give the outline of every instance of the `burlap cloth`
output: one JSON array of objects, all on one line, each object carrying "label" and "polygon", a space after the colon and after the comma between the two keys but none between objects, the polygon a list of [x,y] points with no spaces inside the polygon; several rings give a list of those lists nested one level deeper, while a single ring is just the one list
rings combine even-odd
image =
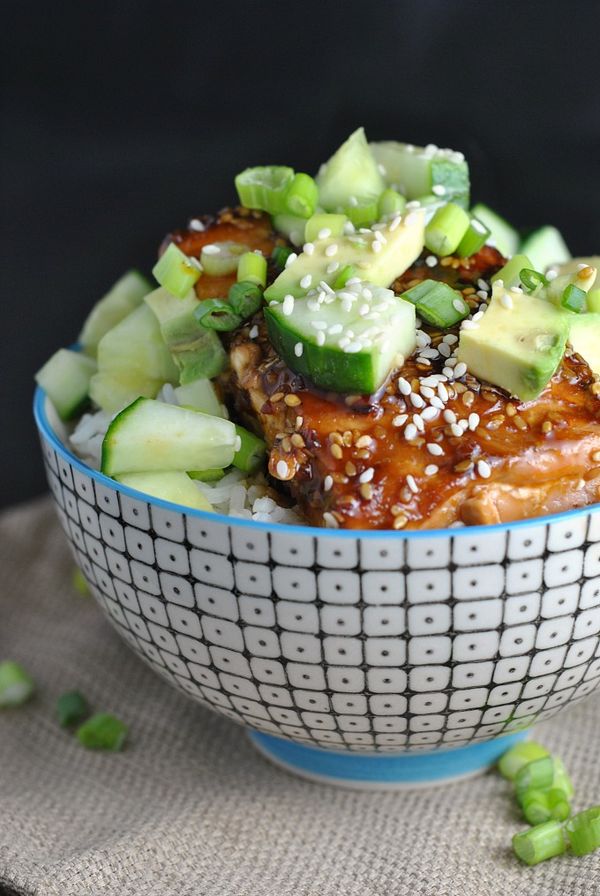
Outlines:
[{"label": "burlap cloth", "polygon": [[[356,792],[305,783],[271,766],[253,750],[241,729],[179,695],[140,661],[109,626],[92,599],[79,597],[71,586],[72,561],[48,499],[7,511],[0,519],[0,655],[20,660],[38,680],[38,695],[28,706],[0,714],[0,891],[59,896],[363,896],[586,896],[600,893],[600,853],[580,859],[564,856],[530,870],[518,863],[509,850],[511,835],[522,826],[505,782],[493,773],[444,788],[391,793]],[[565,759],[577,787],[576,808],[600,802],[600,699],[592,698],[539,728],[536,736]],[[96,709],[112,710],[131,725],[130,743],[123,754],[99,754],[86,751],[56,724],[53,713],[56,695],[75,686],[86,693]]]}]

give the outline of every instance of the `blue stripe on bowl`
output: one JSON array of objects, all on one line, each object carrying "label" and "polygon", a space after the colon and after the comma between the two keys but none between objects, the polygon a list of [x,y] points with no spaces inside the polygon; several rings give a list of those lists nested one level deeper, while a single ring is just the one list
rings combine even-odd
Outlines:
[{"label": "blue stripe on bowl", "polygon": [[397,785],[414,786],[451,780],[475,774],[491,766],[514,744],[528,737],[529,731],[525,730],[520,732],[488,741],[467,746],[429,752],[369,755],[362,753],[343,753],[302,744],[257,731],[248,732],[251,740],[258,750],[273,761],[298,774],[328,779],[333,783],[362,785]]}]

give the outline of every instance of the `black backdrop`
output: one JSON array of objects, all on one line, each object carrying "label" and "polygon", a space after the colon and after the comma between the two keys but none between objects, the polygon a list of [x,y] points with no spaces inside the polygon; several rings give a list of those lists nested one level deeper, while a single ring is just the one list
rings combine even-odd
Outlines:
[{"label": "black backdrop", "polygon": [[363,123],[370,137],[434,143],[463,150],[471,163],[474,193],[521,226],[558,224],[577,255],[600,251],[600,6],[596,1],[388,0],[321,2],[153,2],[4,3],[2,12],[3,107],[2,112],[2,293],[0,306],[2,377],[1,501],[9,504],[45,488],[30,417],[31,374],[58,346],[74,339],[87,308],[129,265],[149,269],[162,234],[188,217],[233,201],[233,175],[247,164],[285,162],[312,172],[353,128]]}]

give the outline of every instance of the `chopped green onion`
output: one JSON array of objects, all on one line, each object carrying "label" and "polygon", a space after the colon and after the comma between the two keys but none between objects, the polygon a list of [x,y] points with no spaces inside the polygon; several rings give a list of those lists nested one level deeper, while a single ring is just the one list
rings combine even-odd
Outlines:
[{"label": "chopped green onion", "polygon": [[565,289],[563,293],[560,302],[561,306],[567,310],[576,313],[581,313],[586,311],[587,303],[587,293],[582,289],[570,283]]},{"label": "chopped green onion", "polygon": [[304,218],[309,218],[314,212],[318,204],[319,190],[316,182],[310,175],[303,173],[296,173],[293,178],[289,186],[285,195],[285,206],[287,211],[292,214]]},{"label": "chopped green onion", "polygon": [[233,459],[233,465],[244,472],[249,473],[255,472],[262,464],[264,460],[266,452],[266,445],[264,441],[243,427],[236,424],[236,432],[240,439],[240,447],[236,452]]},{"label": "chopped green onion", "polygon": [[262,287],[266,287],[267,271],[267,259],[261,254],[252,251],[241,254],[237,270],[237,280],[240,282],[250,282]]},{"label": "chopped green onion", "polygon": [[291,248],[284,246],[275,246],[272,252],[271,257],[274,265],[280,270],[284,270],[287,261],[289,257],[293,252]]},{"label": "chopped green onion", "polygon": [[379,219],[378,206],[377,199],[358,201],[355,205],[347,205],[344,210],[347,217],[356,228],[365,227],[369,227]]},{"label": "chopped green onion", "polygon": [[180,250],[176,244],[171,242],[154,267],[152,272],[158,283],[170,293],[178,298],[184,298],[197,281],[202,273],[202,267],[197,259],[188,256]]},{"label": "chopped green onion", "polygon": [[56,708],[59,724],[63,727],[68,727],[72,725],[80,723],[89,713],[89,706],[87,701],[82,694],[76,691],[63,693],[57,700]]},{"label": "chopped green onion", "polygon": [[515,778],[515,789],[519,800],[529,790],[546,790],[553,787],[561,788],[569,798],[573,793],[573,786],[561,760],[550,756],[545,756],[530,762],[518,771]]},{"label": "chopped green onion", "polygon": [[126,725],[113,715],[106,713],[99,713],[94,715],[79,727],[76,732],[76,737],[83,746],[89,749],[95,749],[111,751],[117,751],[121,749],[125,741],[128,730]]},{"label": "chopped green onion", "polygon": [[470,312],[469,307],[461,295],[447,284],[441,281],[428,279],[423,281],[401,294],[401,298],[415,304],[418,316],[430,324],[442,328],[448,328],[466,318]]},{"label": "chopped green onion", "polygon": [[334,214],[318,213],[309,218],[305,226],[305,242],[313,242],[328,237],[336,237],[341,236],[344,232],[344,228],[349,219],[343,214]]},{"label": "chopped green onion", "polygon": [[247,208],[258,209],[274,215],[284,211],[286,193],[294,177],[294,172],[292,168],[285,166],[260,166],[246,169],[235,177],[235,184],[241,204]]},{"label": "chopped green onion", "polygon": [[503,283],[505,288],[509,289],[521,283],[520,274],[523,269],[532,269],[532,264],[526,255],[518,254],[513,256],[510,260],[491,277],[491,282],[493,283],[500,279]]},{"label": "chopped green onion", "polygon": [[35,685],[33,680],[23,667],[15,661],[5,660],[0,663],[0,708],[20,706],[30,699],[33,694],[35,689]]},{"label": "chopped green onion", "polygon": [[332,285],[333,290],[339,290],[343,289],[349,279],[351,279],[357,276],[357,268],[353,265],[349,264],[344,266],[339,272]]},{"label": "chopped green onion", "polygon": [[526,741],[515,745],[502,756],[498,764],[498,769],[501,775],[510,780],[514,780],[518,771],[530,762],[550,755],[548,750],[538,743],[531,741]]},{"label": "chopped green onion", "polygon": [[247,280],[238,282],[231,287],[228,294],[228,300],[235,313],[244,319],[252,316],[263,305],[263,294],[261,288],[253,282]]},{"label": "chopped green onion", "polygon": [[591,853],[600,847],[600,804],[579,813],[571,818],[564,827],[573,854],[579,856]]},{"label": "chopped green onion", "polygon": [[530,824],[535,825],[551,820],[563,821],[569,817],[570,811],[570,805],[567,795],[562,788],[552,788],[548,790],[527,790],[522,796],[520,803],[524,816]]},{"label": "chopped green onion", "polygon": [[90,592],[89,586],[83,574],[79,568],[75,567],[72,574],[72,584],[75,590],[82,596],[88,596]]},{"label": "chopped green onion", "polygon": [[241,325],[242,319],[239,315],[235,313],[230,305],[222,299],[215,298],[211,299],[202,300],[194,311],[194,315],[197,321],[205,328],[220,331],[232,331]]},{"label": "chopped green onion", "polygon": [[461,257],[466,258],[476,254],[486,243],[491,233],[490,229],[475,217],[471,217],[468,227],[459,244],[456,250],[456,254]]},{"label": "chopped green onion", "polygon": [[531,294],[535,293],[548,285],[548,281],[542,273],[528,268],[525,268],[520,271],[519,278],[523,286],[528,293]]},{"label": "chopped green onion", "polygon": [[216,482],[223,478],[226,472],[222,469],[209,469],[202,471],[188,471],[187,475],[192,479],[207,482]]},{"label": "chopped green onion", "polygon": [[387,188],[380,196],[378,202],[378,219],[381,220],[386,217],[402,213],[404,211],[407,201],[405,197],[395,190],[391,188]]},{"label": "chopped green onion", "polygon": [[203,268],[208,275],[213,276],[224,276],[236,273],[241,256],[248,251],[248,245],[231,241],[224,241],[210,244],[204,246],[201,251],[201,260]]},{"label": "chopped green onion", "polygon": [[439,256],[448,256],[455,252],[469,226],[470,221],[467,212],[455,203],[449,202],[437,210],[425,229],[425,245],[428,250]]},{"label": "chopped green onion", "polygon": [[512,839],[513,848],[516,854],[522,861],[531,866],[566,852],[567,845],[561,822],[552,820],[516,834]]}]

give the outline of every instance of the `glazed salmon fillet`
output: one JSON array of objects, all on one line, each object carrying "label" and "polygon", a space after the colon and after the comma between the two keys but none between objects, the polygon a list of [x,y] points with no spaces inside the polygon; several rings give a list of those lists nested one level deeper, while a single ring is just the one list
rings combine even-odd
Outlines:
[{"label": "glazed salmon fillet", "polygon": [[[524,403],[469,375],[453,357],[459,329],[440,332],[424,325],[418,333],[418,349],[375,396],[343,395],[323,392],[290,370],[271,348],[261,311],[233,335],[229,347],[231,366],[220,380],[227,402],[238,419],[264,437],[269,451],[268,471],[280,490],[285,490],[313,526],[369,529],[435,528],[504,522],[582,507],[600,500],[600,381],[578,355],[569,353],[539,398]],[[461,292],[475,315],[488,298],[490,277],[505,263],[498,251],[488,246],[469,259],[421,257],[392,286],[397,294],[426,278],[442,280]],[[272,233],[267,215],[227,210],[214,219],[203,219],[193,228],[170,235],[186,253],[197,255],[205,243],[232,239],[265,252],[286,241]],[[203,277],[197,282],[198,297],[225,296],[234,278]]]}]

